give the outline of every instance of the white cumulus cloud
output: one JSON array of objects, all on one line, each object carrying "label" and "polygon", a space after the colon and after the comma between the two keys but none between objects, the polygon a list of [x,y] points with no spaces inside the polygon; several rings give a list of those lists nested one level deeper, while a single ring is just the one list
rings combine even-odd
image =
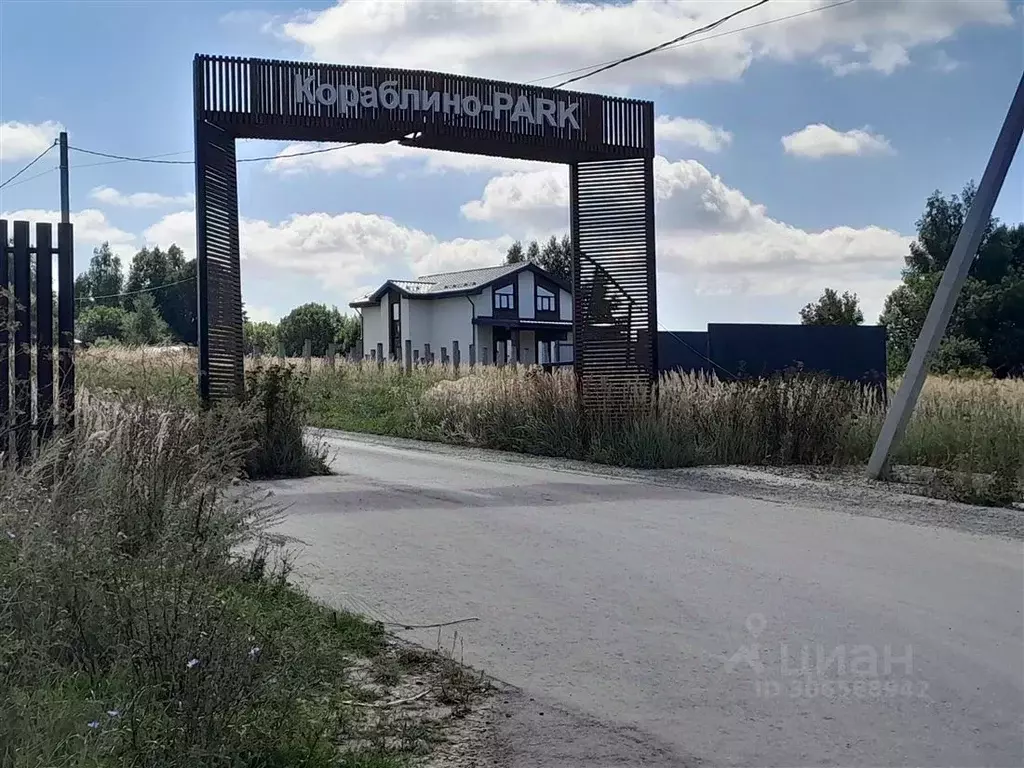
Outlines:
[{"label": "white cumulus cloud", "polygon": [[[670,161],[660,156],[655,159],[655,184],[658,272],[681,276],[698,293],[768,296],[792,294],[802,301],[813,299],[807,291],[820,293],[823,284],[834,284],[861,293],[866,314],[877,313],[885,294],[897,284],[910,238],[892,230],[872,226],[859,228],[836,226],[817,231],[803,230],[770,217],[765,206],[754,202],[695,160]],[[463,216],[480,221],[490,221],[522,236],[539,237],[566,232],[568,212],[568,174],[546,170],[495,177],[487,184],[480,199],[467,202],[462,208]]]},{"label": "white cumulus cloud", "polygon": [[800,130],[782,137],[781,142],[786,153],[807,158],[816,159],[832,156],[852,156],[890,154],[895,152],[887,138],[882,135],[871,133],[867,128],[839,131],[827,125],[818,123],[809,125]]},{"label": "white cumulus cloud", "polygon": [[[351,0],[320,11],[298,13],[288,21],[274,25],[279,37],[302,44],[309,58],[358,64],[444,71],[514,81],[540,80],[550,86],[571,75],[556,76],[634,53],[711,22],[750,3],[746,0],[648,0],[605,4],[527,0],[500,2],[417,0],[370,3]],[[673,85],[738,79],[758,58],[785,62],[803,58],[815,59],[839,73],[867,69],[887,73],[907,64],[913,49],[951,39],[963,26],[1013,24],[1010,0],[945,0],[941,2],[899,2],[895,0],[850,3],[828,9],[833,0],[789,0],[784,3],[767,3],[730,23],[719,36],[708,35],[694,44],[679,45],[583,80],[587,89],[625,89],[645,85]],[[578,46],[565,43],[572,40],[586,41]]]},{"label": "white cumulus cloud", "polygon": [[663,147],[667,144],[695,147],[708,152],[718,152],[730,144],[733,138],[731,133],[720,127],[713,126],[702,120],[662,115],[656,118],[655,127],[655,137],[659,147]]},{"label": "white cumulus cloud", "polygon": [[[512,237],[501,237],[490,240],[458,239],[442,240],[431,234],[404,226],[387,217],[360,213],[310,213],[292,215],[279,222],[244,218],[240,222],[240,241],[244,272],[251,267],[258,267],[264,275],[269,270],[312,276],[349,298],[354,298],[357,287],[390,278],[405,278],[419,274],[494,265],[502,262]],[[195,252],[195,211],[180,211],[163,217],[143,232],[145,243],[166,247],[176,242],[190,258]]]},{"label": "white cumulus cloud", "polygon": [[33,159],[53,144],[59,133],[64,130],[64,125],[54,121],[47,121],[36,124],[12,121],[0,122],[0,162],[27,160]]},{"label": "white cumulus cloud", "polygon": [[[136,251],[134,235],[113,225],[102,211],[95,209],[85,209],[70,213],[70,220],[74,227],[74,238],[76,246],[83,246],[91,248],[108,241],[114,253],[121,257],[122,261],[130,260]],[[58,223],[61,219],[60,211],[37,209],[21,209],[0,212],[0,218],[10,220],[26,220],[33,223],[40,222]]]},{"label": "white cumulus cloud", "polygon": [[306,143],[296,143],[283,148],[274,159],[268,162],[268,169],[273,172],[292,174],[313,170],[350,172],[367,176],[374,176],[380,174],[396,163],[412,164],[422,172],[438,174],[451,171],[465,173],[475,172],[502,173],[543,168],[548,164],[531,161],[418,148],[395,143],[385,144],[362,144],[340,147],[335,151],[312,154],[301,154],[324,147]]},{"label": "white cumulus cloud", "polygon": [[123,193],[113,187],[101,186],[91,190],[90,197],[98,202],[114,206],[138,208],[147,208],[165,206],[174,206],[194,203],[194,197],[192,193],[176,196],[150,192]]}]

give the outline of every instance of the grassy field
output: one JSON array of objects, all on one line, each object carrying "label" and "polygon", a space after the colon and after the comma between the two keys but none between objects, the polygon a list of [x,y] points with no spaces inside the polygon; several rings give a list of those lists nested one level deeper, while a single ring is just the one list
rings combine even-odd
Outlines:
[{"label": "grassy field", "polygon": [[[323,470],[296,450],[288,420],[301,411],[287,407],[289,379],[272,373],[258,383],[246,405],[202,411],[172,387],[177,371],[156,365],[145,386],[79,393],[76,430],[48,443],[33,461],[20,467],[0,461],[0,768],[51,768],[395,768],[430,750],[445,727],[440,718],[411,717],[399,707],[379,709],[373,703],[391,700],[412,673],[434,701],[464,708],[477,690],[461,668],[427,654],[404,657],[387,638],[384,626],[318,605],[291,584],[284,544],[271,534],[279,511],[237,477],[273,470],[298,475]],[[83,356],[85,379],[97,371],[88,356]],[[426,662],[435,668],[413,673]],[[122,355],[117,366],[133,365]]]},{"label": "grassy field", "polygon": [[[845,383],[797,375],[756,383],[723,382],[713,378],[669,375],[662,379],[657,411],[638,393],[625,421],[609,423],[581,414],[571,371],[548,375],[527,367],[464,367],[459,373],[441,366],[417,368],[408,376],[396,365],[374,366],[339,362],[334,369],[315,359],[303,381],[309,400],[311,425],[639,467],[675,467],[712,464],[776,464],[847,465],[865,463],[885,414],[882,400]],[[931,377],[927,384],[893,463],[936,468],[939,492],[972,501],[1003,503],[1019,498],[1024,480],[1024,382]],[[124,350],[90,350],[80,356],[79,380],[90,389],[159,391],[181,403],[195,403],[195,360],[190,352],[161,353]],[[302,360],[290,360],[300,373],[307,372]]]}]

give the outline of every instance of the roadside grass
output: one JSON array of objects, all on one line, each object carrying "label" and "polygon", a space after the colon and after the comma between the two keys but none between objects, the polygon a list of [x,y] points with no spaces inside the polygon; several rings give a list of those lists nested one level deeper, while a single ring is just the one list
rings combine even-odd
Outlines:
[{"label": "roadside grass", "polygon": [[399,716],[372,717],[351,702],[378,700],[387,690],[369,688],[352,673],[355,666],[388,651],[383,626],[316,604],[290,583],[288,561],[271,530],[280,513],[249,486],[236,483],[259,446],[253,422],[266,423],[265,399],[205,410],[173,404],[178,392],[144,395],[137,375],[130,393],[81,393],[75,430],[47,443],[33,461],[16,469],[9,461],[0,467],[0,766],[7,768],[221,767],[240,768],[398,768],[424,746],[415,728]]},{"label": "roadside grass", "polygon": [[[767,465],[850,465],[866,463],[886,412],[880,394],[823,377],[794,372],[763,381],[726,382],[711,376],[667,374],[660,381],[657,409],[644,389],[625,393],[625,418],[610,420],[580,411],[575,378],[569,370],[547,375],[532,367],[463,367],[458,371],[443,365],[417,367],[407,376],[399,365],[338,361],[332,369],[322,360],[288,360],[301,375],[308,408],[308,425],[643,468],[664,468],[718,464]],[[921,484],[929,494],[984,504],[1005,504],[1021,499],[1024,486],[1024,381],[930,376],[892,464],[928,468],[927,477]],[[81,369],[100,369],[103,373],[86,375],[110,384],[131,381],[134,353],[92,350],[81,356]],[[166,363],[168,370],[153,381],[174,396],[180,396],[182,379],[193,382],[194,359],[171,355],[169,359],[151,356],[143,364]],[[899,381],[889,383],[892,396]]]}]

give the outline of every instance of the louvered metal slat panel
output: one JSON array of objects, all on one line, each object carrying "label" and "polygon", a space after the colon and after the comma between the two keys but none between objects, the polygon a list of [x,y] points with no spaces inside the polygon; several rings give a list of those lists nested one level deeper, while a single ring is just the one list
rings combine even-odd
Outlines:
[{"label": "louvered metal slat panel", "polygon": [[[238,225],[237,183],[234,135],[216,126],[200,123],[197,127],[197,238],[200,255],[199,284],[199,387],[204,401],[237,398],[242,394],[244,385],[240,264],[240,247]],[[232,100],[231,88],[236,87],[236,79],[227,79],[227,98]]]},{"label": "louvered metal slat panel", "polygon": [[576,349],[574,366],[579,378],[581,402],[587,412],[617,413],[654,381],[657,369],[656,350],[653,341],[656,337],[654,235],[653,226],[653,165],[649,158],[581,163],[573,167],[571,175],[572,235],[578,262],[574,275],[574,338]]},{"label": "louvered metal slat panel", "polygon": [[[428,71],[201,55],[194,60],[195,78],[202,90],[197,96],[197,118],[231,129],[238,137],[290,140],[387,142],[421,131],[421,146],[478,154],[527,158],[555,162],[571,162],[608,157],[634,157],[652,155],[653,110],[650,102]],[[394,109],[382,106],[378,95],[389,82],[400,97],[403,91],[452,94],[479,100],[480,109],[459,112],[419,108],[419,99]],[[514,109],[495,110],[495,93],[507,94],[514,102],[525,96],[532,104],[538,98],[573,106],[574,121],[535,119],[513,119]],[[336,96],[343,88],[356,88],[361,99],[353,105],[340,98],[310,101],[303,97],[308,77],[314,87]],[[364,103],[361,95],[371,87],[378,97]]]}]

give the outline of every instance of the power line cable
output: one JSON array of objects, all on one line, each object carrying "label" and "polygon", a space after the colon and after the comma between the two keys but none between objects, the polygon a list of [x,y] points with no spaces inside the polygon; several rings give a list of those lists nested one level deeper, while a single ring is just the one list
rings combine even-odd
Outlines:
[{"label": "power line cable", "polygon": [[195,278],[186,278],[180,280],[136,290],[114,294],[95,296],[90,296],[76,297],[76,301],[83,301],[113,298],[117,298],[145,293],[185,283],[195,283]]},{"label": "power line cable", "polygon": [[57,140],[54,140],[48,147],[31,161],[12,176],[0,184],[0,190],[7,186],[40,160],[54,148],[57,144]]},{"label": "power line cable", "polygon": [[58,166],[55,166],[46,170],[23,179],[12,184],[5,185],[11,187],[16,187],[42,177],[59,170]]},{"label": "power line cable", "polygon": [[[134,162],[173,165],[194,165],[195,160],[167,160],[158,158],[181,154],[186,154],[185,152],[171,153],[141,157],[121,155],[90,150],[72,146],[68,148],[86,154],[110,159],[110,162],[97,163],[78,167],[86,167],[113,164],[123,162]],[[288,154],[235,159],[237,163],[258,162],[321,154],[350,148],[358,145],[363,142],[353,142],[343,145],[292,153]]]},{"label": "power line cable", "polygon": [[104,166],[134,161],[146,161],[155,159],[180,155],[193,154],[189,151],[183,151],[179,152],[163,153],[162,154],[146,156],[139,158],[133,158],[127,157],[123,159],[108,160],[99,162],[80,164],[73,166],[77,169]]},{"label": "power line cable", "polygon": [[658,45],[616,60],[607,64],[599,66],[592,71],[568,79],[557,84],[552,88],[561,88],[567,85],[587,78],[629,62],[662,50],[671,45],[679,43],[696,35],[712,30],[736,17],[767,4],[770,0],[758,0],[757,2],[736,11],[700,28],[691,31]]},{"label": "power line cable", "polygon": [[[657,52],[662,52],[700,43],[785,21],[847,5],[855,0],[841,0],[825,6],[822,6],[753,24],[725,31],[697,39],[688,39],[659,48]],[[613,63],[618,60],[613,59],[598,63],[560,72],[547,76],[528,81],[527,84],[536,84],[559,77],[576,74],[598,68]]]}]

